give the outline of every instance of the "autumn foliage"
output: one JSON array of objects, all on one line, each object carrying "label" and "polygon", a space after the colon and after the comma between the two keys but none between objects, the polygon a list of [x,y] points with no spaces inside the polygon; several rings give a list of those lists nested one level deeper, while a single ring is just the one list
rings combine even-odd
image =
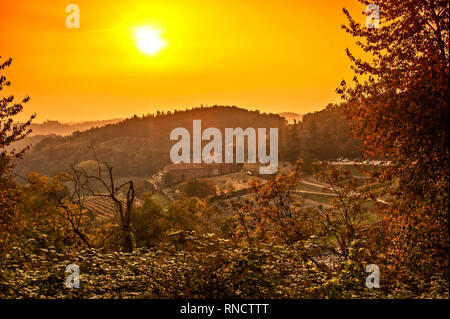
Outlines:
[{"label": "autumn foliage", "polygon": [[396,274],[398,280],[429,279],[433,276],[448,276],[449,246],[448,210],[449,200],[449,104],[448,86],[449,78],[449,2],[428,0],[420,1],[378,0],[372,2],[379,6],[381,19],[380,28],[369,29],[357,23],[344,8],[350,24],[342,27],[353,36],[358,38],[358,43],[369,57],[360,60],[348,51],[355,72],[354,85],[349,85],[344,81],[338,91],[347,102],[348,117],[352,120],[354,132],[364,140],[365,151],[368,156],[389,160],[393,164],[376,177],[382,181],[393,181],[395,186],[388,190],[389,205],[379,205],[379,212],[389,220],[391,226],[388,256],[390,270]]},{"label": "autumn foliage", "polygon": [[[2,98],[0,105],[0,298],[448,298],[449,236],[449,152],[448,148],[449,128],[448,64],[449,48],[449,2],[440,0],[372,0],[380,8],[381,28],[368,28],[354,20],[348,11],[343,9],[349,23],[343,29],[356,38],[365,55],[360,59],[348,50],[355,74],[353,84],[342,83],[337,90],[344,100],[340,107],[329,106],[328,111],[346,115],[353,134],[363,141],[365,156],[382,161],[381,165],[340,165],[322,161],[314,161],[308,183],[301,159],[289,170],[267,177],[252,178],[248,189],[216,195],[216,185],[200,181],[189,181],[165,207],[157,203],[152,193],[138,194],[132,179],[119,184],[108,163],[95,162],[93,174],[79,165],[53,176],[44,176],[33,172],[26,176],[14,175],[14,164],[24,152],[7,151],[6,147],[27,135],[30,122],[15,126],[12,119],[22,111],[22,105],[13,103],[13,97]],[[101,197],[116,209],[110,218],[101,218],[86,209],[85,200],[89,197]],[[72,262],[80,266],[82,281],[80,289],[65,288],[65,267]],[[312,150],[316,122],[308,120],[289,131],[292,147],[296,146],[296,128],[311,133],[306,139]],[[367,265],[378,264],[381,274],[381,287],[370,289],[365,285]],[[315,189],[321,186],[328,201],[316,206],[306,195],[317,195],[318,191],[301,191],[301,183]],[[0,76],[0,91],[10,84]],[[0,65],[0,70],[10,65],[11,59]],[[341,151],[336,150],[326,155],[331,157]],[[334,131],[341,135],[343,125]],[[324,134],[322,141],[327,139],[333,134]],[[360,144],[351,142],[346,147]]]}]

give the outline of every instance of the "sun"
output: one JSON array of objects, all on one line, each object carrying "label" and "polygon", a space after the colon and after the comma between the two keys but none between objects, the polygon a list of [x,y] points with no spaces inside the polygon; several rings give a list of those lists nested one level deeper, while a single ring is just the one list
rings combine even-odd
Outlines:
[{"label": "sun", "polygon": [[135,29],[134,33],[137,43],[138,48],[144,53],[149,55],[153,55],[158,52],[165,47],[166,43],[160,36],[161,31],[159,30],[148,27],[140,27]]}]

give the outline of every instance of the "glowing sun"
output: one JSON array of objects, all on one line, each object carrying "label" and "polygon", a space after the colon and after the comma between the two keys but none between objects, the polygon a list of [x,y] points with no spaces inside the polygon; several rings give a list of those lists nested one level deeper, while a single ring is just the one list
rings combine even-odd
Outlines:
[{"label": "glowing sun", "polygon": [[152,55],[163,49],[166,43],[160,36],[161,31],[152,28],[146,27],[141,27],[135,29],[134,33],[137,43],[138,48],[143,52],[147,54]]}]

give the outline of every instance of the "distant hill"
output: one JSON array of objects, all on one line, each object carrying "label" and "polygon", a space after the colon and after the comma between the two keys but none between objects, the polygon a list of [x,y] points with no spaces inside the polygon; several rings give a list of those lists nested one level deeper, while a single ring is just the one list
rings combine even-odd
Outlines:
[{"label": "distant hill", "polygon": [[[135,116],[113,124],[108,124],[102,127],[94,127],[85,131],[76,131],[66,136],[50,136],[44,138],[25,154],[24,159],[18,163],[17,172],[24,175],[33,170],[42,174],[51,175],[65,170],[75,163],[94,159],[91,146],[94,147],[100,161],[107,161],[112,165],[117,176],[150,176],[158,170],[170,163],[170,148],[175,142],[170,140],[170,132],[176,127],[184,127],[191,131],[194,118],[202,120],[202,128],[214,127],[224,132],[225,128],[232,127],[240,127],[244,128],[253,127],[265,128],[278,127],[281,132],[285,125],[283,118],[276,114],[267,114],[256,111],[251,111],[233,106],[211,106],[164,113],[158,111],[156,115],[151,114],[141,117]],[[45,123],[49,132],[60,125],[57,123]]]},{"label": "distant hill", "polygon": [[[76,131],[67,136],[55,135],[35,137],[34,144],[30,151],[26,152],[23,160],[19,161],[16,169],[18,173],[24,176],[33,171],[47,175],[52,175],[68,169],[72,165],[96,159],[91,148],[94,148],[98,158],[102,162],[106,161],[114,167],[114,172],[117,177],[148,177],[170,163],[170,149],[177,141],[170,141],[170,133],[174,128],[182,127],[192,132],[193,120],[201,120],[202,129],[213,127],[217,128],[224,134],[225,128],[272,128],[277,127],[279,131],[279,160],[294,162],[300,157],[307,163],[317,160],[335,160],[340,157],[352,159],[361,158],[360,143],[352,139],[348,131],[349,124],[342,107],[331,104],[321,111],[305,114],[296,125],[286,125],[287,120],[279,114],[270,114],[239,108],[235,106],[223,106],[201,107],[171,112],[159,112],[141,117],[135,116],[113,124],[111,123],[101,127],[97,126],[84,131]],[[301,116],[294,113],[297,119]],[[46,123],[48,128],[50,123]]]},{"label": "distant hill", "polygon": [[301,121],[304,115],[291,112],[282,112],[284,113],[279,113],[280,116],[284,118],[288,121],[288,124],[293,124],[295,119],[296,123],[297,122]]},{"label": "distant hill", "polygon": [[21,140],[17,141],[10,145],[6,147],[6,150],[9,151],[15,149],[15,152],[20,151],[28,146],[33,146],[37,144],[44,139],[48,137],[55,136],[56,138],[56,134],[50,134],[48,135],[31,135]]},{"label": "distant hill", "polygon": [[51,121],[49,120],[42,123],[33,123],[29,126],[32,130],[32,133],[25,138],[10,145],[6,149],[9,151],[13,149],[19,151],[29,146],[31,147],[35,145],[41,141],[46,138],[60,136],[66,136],[78,131],[84,131],[88,130],[92,128],[101,127],[105,126],[109,124],[114,124],[119,122],[124,119],[112,119],[110,120],[89,121],[81,122],[73,122],[63,123],[56,121]]},{"label": "distant hill", "polygon": [[49,120],[42,123],[32,123],[31,126],[32,132],[30,136],[55,134],[58,135],[69,135],[77,131],[84,131],[93,128],[98,127],[102,127],[109,124],[114,124],[119,122],[124,119],[112,119],[110,120],[88,121],[81,122],[63,123],[57,121],[53,121]]}]

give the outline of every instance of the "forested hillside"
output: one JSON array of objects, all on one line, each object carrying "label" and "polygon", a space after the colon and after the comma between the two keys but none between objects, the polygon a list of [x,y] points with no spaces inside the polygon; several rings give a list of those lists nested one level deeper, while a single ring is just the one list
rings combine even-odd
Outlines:
[{"label": "forested hillside", "polygon": [[109,161],[119,176],[149,176],[170,162],[169,151],[174,142],[169,139],[171,130],[177,127],[184,127],[192,132],[192,120],[197,119],[202,120],[202,129],[209,127],[219,128],[223,132],[226,127],[263,127],[268,128],[276,126],[279,130],[279,159],[294,162],[300,156],[308,160],[318,159],[329,160],[342,156],[347,157],[355,157],[360,156],[358,145],[348,134],[347,129],[348,125],[341,107],[329,105],[324,111],[306,114],[302,122],[290,125],[280,115],[260,113],[259,111],[250,111],[232,106],[201,107],[188,110],[163,113],[130,118],[119,123],[75,133],[69,136],[51,136],[36,144],[18,165],[17,172],[22,175],[26,175],[31,171],[52,175],[65,170],[75,163],[94,159],[94,149],[100,161]]},{"label": "forested hillside", "polygon": [[306,114],[303,116],[302,121],[296,123],[288,128],[287,145],[288,151],[284,154],[287,160],[292,162],[301,157],[305,163],[305,169],[309,171],[311,163],[315,160],[334,160],[340,158],[357,159],[361,159],[362,155],[362,146],[360,141],[352,137],[349,133],[349,123],[345,114],[343,105],[337,105],[329,104],[326,108],[320,111]]}]

